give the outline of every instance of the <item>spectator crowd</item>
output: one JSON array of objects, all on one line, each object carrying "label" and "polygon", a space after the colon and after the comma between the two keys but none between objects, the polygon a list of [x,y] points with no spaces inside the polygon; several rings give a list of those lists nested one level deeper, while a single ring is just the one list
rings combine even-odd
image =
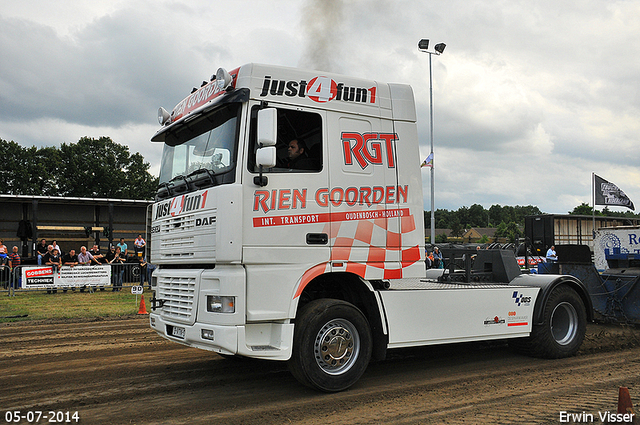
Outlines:
[{"label": "spectator crowd", "polygon": [[[41,239],[36,248],[35,254],[38,266],[50,266],[55,271],[63,267],[72,267],[98,265],[112,265],[111,282],[114,291],[121,291],[125,270],[125,264],[138,264],[140,273],[139,277],[141,287],[146,281],[150,281],[150,275],[155,267],[147,263],[144,255],[146,242],[140,233],[134,241],[132,256],[124,238],[120,238],[119,243],[110,246],[107,252],[103,254],[98,245],[94,244],[89,251],[85,245],[80,247],[79,254],[73,249],[63,253],[55,239],[48,245],[46,239]],[[20,278],[20,267],[23,263],[19,254],[19,248],[14,246],[10,255],[2,239],[0,239],[0,280],[6,289],[10,281],[18,282]],[[48,289],[47,293],[56,292],[56,289]]]}]

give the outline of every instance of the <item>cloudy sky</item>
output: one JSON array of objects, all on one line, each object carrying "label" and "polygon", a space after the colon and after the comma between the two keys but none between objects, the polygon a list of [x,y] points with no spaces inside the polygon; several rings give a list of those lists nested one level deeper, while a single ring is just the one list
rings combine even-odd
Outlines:
[{"label": "cloudy sky", "polygon": [[[411,83],[416,95],[422,160],[429,154],[429,102],[428,55],[417,50],[417,43],[422,37],[447,44],[444,54],[433,58],[436,208],[456,209],[474,204],[535,205],[547,213],[566,213],[582,202],[591,203],[591,172],[617,184],[640,208],[640,89],[640,3],[636,0],[492,0],[341,0],[125,1],[91,0],[56,2],[38,0],[0,1],[0,138],[28,146],[50,146],[76,142],[82,137],[108,136],[142,154],[157,174],[161,147],[148,141],[157,129],[157,107],[170,109],[219,67],[230,69],[249,62],[318,69],[387,82]],[[424,167],[425,209],[429,209],[429,171]]]}]

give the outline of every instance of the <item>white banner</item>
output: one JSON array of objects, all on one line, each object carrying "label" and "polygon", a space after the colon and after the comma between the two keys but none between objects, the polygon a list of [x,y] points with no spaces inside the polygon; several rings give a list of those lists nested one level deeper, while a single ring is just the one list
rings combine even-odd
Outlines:
[{"label": "white banner", "polygon": [[640,228],[601,228],[595,232],[594,249],[594,263],[598,271],[602,272],[610,267],[607,260],[619,260],[640,259]]},{"label": "white banner", "polygon": [[26,289],[31,288],[77,287],[88,286],[106,286],[111,284],[111,266],[77,266],[73,267],[65,266],[56,270],[49,266],[24,266],[22,269],[22,283],[21,287]]}]

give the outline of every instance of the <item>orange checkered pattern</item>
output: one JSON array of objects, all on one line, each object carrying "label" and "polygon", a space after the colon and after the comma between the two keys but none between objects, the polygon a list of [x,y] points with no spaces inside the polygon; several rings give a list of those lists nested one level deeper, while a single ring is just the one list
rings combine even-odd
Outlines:
[{"label": "orange checkered pattern", "polygon": [[[397,227],[398,218],[380,218],[369,220],[336,221],[325,224],[323,232],[328,234],[331,251],[330,262],[317,265],[306,272],[302,279],[296,295],[300,294],[305,286],[314,278],[321,274],[337,269],[353,273],[367,280],[392,279],[397,279],[408,276],[415,277],[424,274],[424,264],[420,262],[423,251],[419,245],[404,248],[402,241],[404,236],[417,231],[413,214],[399,217],[399,231],[395,231],[390,227]],[[411,235],[410,239],[415,241],[415,235]]]}]

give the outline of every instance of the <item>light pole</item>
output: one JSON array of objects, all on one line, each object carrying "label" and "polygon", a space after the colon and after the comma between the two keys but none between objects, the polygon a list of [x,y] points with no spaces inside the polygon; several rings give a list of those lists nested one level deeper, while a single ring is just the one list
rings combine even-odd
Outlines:
[{"label": "light pole", "polygon": [[435,225],[434,202],[434,166],[433,143],[433,95],[432,72],[432,62],[431,58],[433,54],[438,55],[442,54],[446,46],[444,43],[439,43],[434,46],[434,51],[428,51],[429,41],[428,39],[421,39],[418,44],[418,49],[423,52],[427,53],[429,56],[429,70],[430,92],[430,145],[431,169],[430,173],[431,181],[431,205],[430,228],[430,243],[435,244]]}]

